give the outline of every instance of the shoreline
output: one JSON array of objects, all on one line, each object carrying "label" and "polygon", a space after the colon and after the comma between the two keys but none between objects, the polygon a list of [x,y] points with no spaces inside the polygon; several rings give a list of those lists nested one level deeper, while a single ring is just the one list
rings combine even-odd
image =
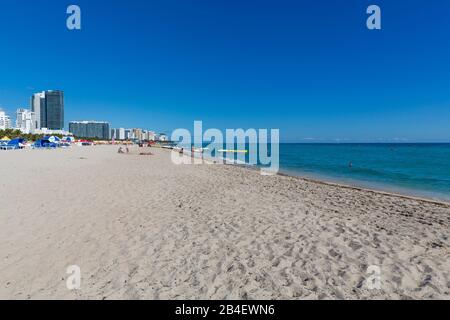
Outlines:
[{"label": "shoreline", "polygon": [[332,186],[360,191],[367,192],[375,193],[384,195],[391,196],[408,199],[430,203],[450,208],[450,201],[432,199],[424,197],[405,194],[394,192],[368,188],[364,187],[331,181],[328,181],[317,179],[300,176],[295,175],[282,172],[279,172],[278,175],[290,177],[299,179],[305,181]]},{"label": "shoreline", "polygon": [[[349,183],[334,181],[330,178],[330,180],[327,180],[327,177],[323,176],[323,179],[319,178],[314,178],[303,176],[300,174],[296,174],[292,172],[284,171],[281,168],[276,174],[276,175],[288,177],[310,182],[315,183],[338,187],[360,191],[377,193],[389,196],[393,196],[408,199],[426,202],[444,206],[450,208],[450,200],[428,198],[428,197],[419,195],[407,194],[407,190],[405,188],[405,193],[386,190],[379,189],[375,188],[353,185]],[[220,164],[239,167],[244,168],[249,170],[253,170],[260,171],[262,167],[255,165],[243,164],[237,163],[233,164],[227,163],[220,163]],[[214,161],[214,159],[209,159],[205,158],[204,161]],[[196,157],[197,159],[201,159],[200,157]],[[164,149],[170,152],[171,150]],[[225,159],[219,159],[222,161]],[[212,166],[215,163],[211,163]]]}]

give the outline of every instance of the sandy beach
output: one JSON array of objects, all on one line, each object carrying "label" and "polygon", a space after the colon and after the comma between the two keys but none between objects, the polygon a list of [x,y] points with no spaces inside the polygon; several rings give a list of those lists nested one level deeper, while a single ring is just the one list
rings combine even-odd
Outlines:
[{"label": "sandy beach", "polygon": [[[132,148],[130,154],[117,155],[117,147],[99,146],[52,150],[32,150],[0,152],[0,299],[387,299],[450,299],[450,205],[315,182],[287,176],[261,176],[258,171],[235,166],[215,165],[173,165],[169,150]],[[67,268],[70,264],[81,267],[81,290],[67,290]],[[367,288],[368,266],[379,266],[381,273],[381,289]],[[153,152],[154,156],[139,156],[139,152]]]}]

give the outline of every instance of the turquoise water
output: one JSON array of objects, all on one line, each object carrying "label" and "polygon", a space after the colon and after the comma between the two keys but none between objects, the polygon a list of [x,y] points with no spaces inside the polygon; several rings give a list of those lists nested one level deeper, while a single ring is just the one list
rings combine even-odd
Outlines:
[{"label": "turquoise water", "polygon": [[450,144],[280,144],[280,172],[322,180],[387,191],[442,200],[450,201]]},{"label": "turquoise water", "polygon": [[438,199],[450,200],[450,144],[280,144],[280,169],[285,172],[293,174],[345,183],[353,185],[428,197]]}]

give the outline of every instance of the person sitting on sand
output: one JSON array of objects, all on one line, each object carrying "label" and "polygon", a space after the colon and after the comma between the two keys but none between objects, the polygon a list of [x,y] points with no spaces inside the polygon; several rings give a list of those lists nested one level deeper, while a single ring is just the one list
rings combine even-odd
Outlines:
[{"label": "person sitting on sand", "polygon": [[118,153],[121,154],[125,153],[124,152],[122,147],[119,147]]}]

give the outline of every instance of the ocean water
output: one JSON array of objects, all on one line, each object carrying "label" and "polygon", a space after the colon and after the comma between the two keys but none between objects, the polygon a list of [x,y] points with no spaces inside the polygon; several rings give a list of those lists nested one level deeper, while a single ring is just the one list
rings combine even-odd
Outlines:
[{"label": "ocean water", "polygon": [[[440,200],[450,201],[450,144],[280,144],[280,172],[305,177],[326,181],[348,184],[353,186],[362,187]],[[246,149],[252,149],[247,144]],[[245,158],[248,163],[249,155]]]},{"label": "ocean water", "polygon": [[442,200],[450,200],[450,144],[280,144],[280,171],[292,174],[358,186]]}]

